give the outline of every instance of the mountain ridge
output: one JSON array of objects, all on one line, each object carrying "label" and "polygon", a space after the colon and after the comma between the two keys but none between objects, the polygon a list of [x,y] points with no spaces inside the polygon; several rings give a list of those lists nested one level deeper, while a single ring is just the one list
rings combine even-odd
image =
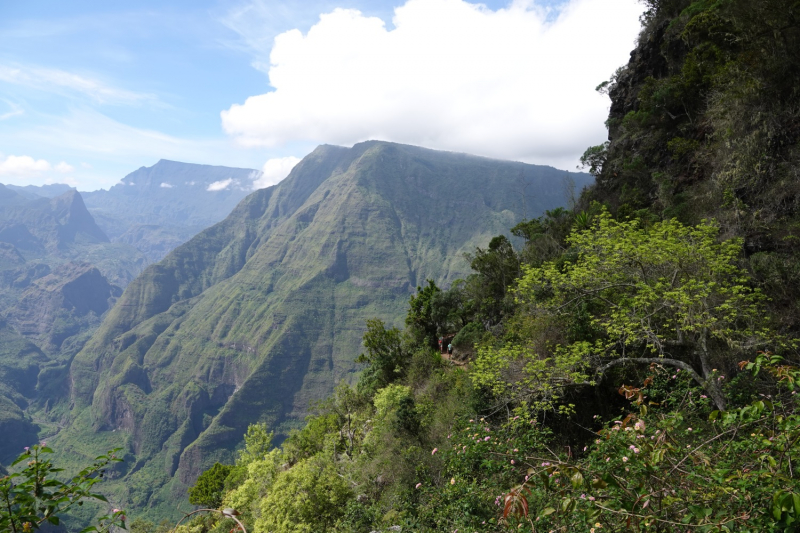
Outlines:
[{"label": "mountain ridge", "polygon": [[[135,466],[125,475],[125,498],[165,510],[211,460],[228,460],[248,424],[262,419],[282,434],[304,417],[310,401],[326,396],[340,379],[352,381],[358,369],[355,364],[366,319],[377,316],[391,323],[397,322],[415,286],[429,278],[446,285],[470,272],[464,256],[525,217],[564,204],[563,171],[371,140],[348,148],[323,145],[311,153],[278,185],[251,193],[223,220],[177,248],[133,281],[70,367],[70,397],[75,406],[72,425],[59,437],[70,450],[79,439],[113,438],[127,449]],[[520,194],[521,180],[538,193],[535,198]],[[590,183],[588,175],[574,174],[580,186]]]}]

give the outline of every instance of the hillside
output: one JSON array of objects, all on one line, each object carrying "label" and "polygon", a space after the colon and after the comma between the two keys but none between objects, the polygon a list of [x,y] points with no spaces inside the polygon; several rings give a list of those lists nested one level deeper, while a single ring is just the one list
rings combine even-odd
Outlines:
[{"label": "hillside", "polygon": [[99,225],[112,241],[133,245],[152,262],[160,260],[170,251],[204,229],[224,219],[243,198],[252,191],[252,183],[258,172],[251,169],[246,169],[194,164],[165,160],[161,160],[151,167],[142,167],[126,176],[116,185],[109,189],[82,193],[87,206]]},{"label": "hillside", "polygon": [[[402,317],[410,294],[428,278],[445,285],[467,274],[470,266],[463,256],[520,221],[566,203],[565,173],[551,168],[499,161],[381,142],[366,142],[349,149],[323,145],[303,160],[281,184],[250,194],[224,221],[204,231],[143,272],[126,291],[70,367],[71,397],[74,407],[71,424],[57,436],[58,447],[72,457],[84,456],[115,442],[125,447],[127,455],[122,482],[109,484],[119,502],[169,515],[197,475],[216,460],[228,460],[250,422],[265,421],[281,435],[299,424],[312,401],[327,396],[339,380],[353,381],[366,319],[378,316],[394,324]],[[570,175],[578,190],[591,182],[586,174]]]},{"label": "hillside", "polygon": [[[556,210],[512,228],[525,242],[514,249],[500,236],[474,257],[467,283],[444,290],[429,284],[410,299],[403,331],[374,320],[364,338],[366,368],[355,387],[341,386],[320,405],[302,428],[273,449],[265,426],[250,426],[234,465],[220,464],[202,474],[189,494],[195,504],[237,508],[248,530],[256,533],[331,532],[488,532],[531,531],[797,532],[800,521],[800,403],[799,238],[800,98],[800,4],[795,0],[644,0],[643,28],[629,63],[598,88],[610,94],[609,142],[588,149],[583,158],[598,180],[572,210]],[[190,523],[180,532],[222,533],[231,522],[216,517]],[[453,344],[453,354],[440,354],[437,336]]]},{"label": "hillside", "polygon": [[51,199],[0,186],[0,330],[0,343],[3,347],[0,357],[0,432],[15,437],[0,440],[0,460],[6,461],[18,452],[20,442],[33,440],[40,429],[31,419],[32,405],[47,409],[65,393],[62,389],[66,366],[99,324],[100,319],[121,293],[121,288],[144,267],[144,258],[131,246],[111,243],[87,210],[79,193],[69,189]]},{"label": "hillside", "polygon": [[769,310],[791,331],[800,329],[800,270],[798,169],[800,165],[800,83],[800,30],[796,3],[790,0],[728,1],[648,0],[651,9],[647,12],[637,48],[632,52],[630,62],[615,74],[605,88],[612,100],[608,123],[609,143],[589,149],[584,156],[599,180],[590,197],[606,203],[617,216],[634,216],[640,212],[693,224],[712,217],[722,225],[722,235],[743,237],[748,268],[756,281],[773,299]]}]

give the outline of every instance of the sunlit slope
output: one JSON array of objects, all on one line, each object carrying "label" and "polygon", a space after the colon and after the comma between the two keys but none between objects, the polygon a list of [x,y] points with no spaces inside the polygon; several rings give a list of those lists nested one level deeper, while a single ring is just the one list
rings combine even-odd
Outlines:
[{"label": "sunlit slope", "polygon": [[[379,317],[398,324],[411,291],[429,277],[445,285],[469,272],[464,253],[486,245],[492,236],[506,231],[524,216],[531,217],[565,203],[564,171],[380,142],[366,142],[349,149],[323,145],[301,162],[283,183],[249,195],[226,220],[196,236],[132,282],[95,335],[73,362],[71,375],[77,422],[62,437],[67,445],[80,434],[121,430],[119,439],[135,456],[125,473],[128,498],[137,505],[157,506],[167,499],[182,497],[182,488],[215,460],[228,459],[249,423],[264,419],[280,430],[304,416],[310,401],[326,396],[339,380],[352,377],[366,318]],[[588,176],[571,174],[579,188],[588,182]],[[172,492],[155,490],[168,482]],[[77,414],[87,408],[91,416]]]}]

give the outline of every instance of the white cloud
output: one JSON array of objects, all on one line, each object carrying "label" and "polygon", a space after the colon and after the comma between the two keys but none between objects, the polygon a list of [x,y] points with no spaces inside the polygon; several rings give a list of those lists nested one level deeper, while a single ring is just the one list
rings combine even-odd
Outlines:
[{"label": "white cloud", "polygon": [[263,156],[237,145],[234,140],[225,137],[195,138],[182,138],[151,129],[138,128],[115,120],[104,114],[84,107],[70,109],[65,115],[37,115],[37,121],[19,127],[0,129],[0,146],[8,153],[28,153],[26,147],[36,146],[39,153],[48,150],[46,158],[51,160],[72,159],[90,162],[92,169],[84,166],[76,170],[76,176],[80,183],[80,190],[92,190],[115,185],[120,177],[143,165],[153,164],[160,159],[247,168],[257,168],[263,161]]},{"label": "white cloud", "polygon": [[6,176],[26,178],[36,177],[52,169],[50,163],[45,160],[41,159],[36,160],[29,156],[21,156],[9,155],[4,160],[0,160],[0,176]]},{"label": "white cloud", "polygon": [[547,21],[548,12],[530,1],[518,0],[497,11],[461,0],[409,0],[396,10],[391,31],[381,19],[362,16],[358,11],[339,9],[324,15],[305,35],[296,29],[276,36],[270,56],[269,81],[274,90],[251,98],[220,113],[224,130],[245,146],[282,146],[292,142],[324,142],[348,145],[368,139],[381,139],[498,157],[573,167],[585,147],[605,140],[604,121],[607,117],[608,101],[593,89],[626,62],[639,30],[638,19],[644,8],[637,0],[569,0],[554,20]]},{"label": "white cloud", "polygon": [[168,183],[162,182],[160,185],[161,188],[173,188],[173,185],[172,185]]},{"label": "white cloud", "polygon": [[55,165],[54,169],[59,172],[62,173],[69,173],[73,171],[74,171],[74,167],[63,161]]},{"label": "white cloud", "polygon": [[146,101],[156,102],[157,98],[151,94],[138,93],[118,88],[98,80],[63,70],[33,66],[9,65],[0,65],[0,81],[10,83],[48,92],[63,93],[64,90],[74,93],[82,94],[89,97],[99,103],[130,104]]},{"label": "white cloud", "polygon": [[85,162],[81,162],[80,164],[82,168],[87,169],[91,169],[94,167],[89,163]]},{"label": "white cloud", "polygon": [[253,189],[259,189],[268,187],[276,184],[283,180],[299,162],[300,158],[292,156],[270,159],[263,165],[261,173],[254,176]]},{"label": "white cloud", "polygon": [[219,191],[227,189],[234,181],[232,177],[227,179],[214,182],[209,185],[206,190],[209,191]]}]

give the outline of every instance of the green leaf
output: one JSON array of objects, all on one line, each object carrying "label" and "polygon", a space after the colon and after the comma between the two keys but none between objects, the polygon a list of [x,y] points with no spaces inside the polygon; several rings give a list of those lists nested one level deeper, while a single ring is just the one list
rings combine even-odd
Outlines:
[{"label": "green leaf", "polygon": [[547,508],[546,508],[542,511],[541,516],[548,516],[556,512],[556,511],[554,508],[550,507]]}]

